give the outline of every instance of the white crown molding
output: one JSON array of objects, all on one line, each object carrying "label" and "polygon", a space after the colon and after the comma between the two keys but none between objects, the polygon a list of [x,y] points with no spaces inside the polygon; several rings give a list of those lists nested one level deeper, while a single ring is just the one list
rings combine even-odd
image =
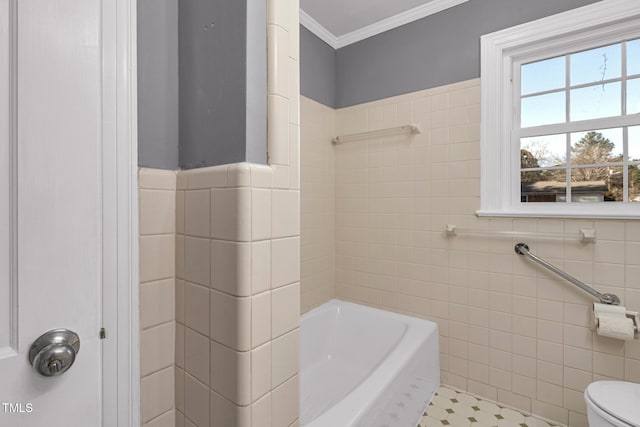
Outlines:
[{"label": "white crown molding", "polygon": [[432,0],[430,2],[374,23],[338,37],[329,31],[303,10],[300,8],[300,23],[317,36],[335,49],[338,49],[395,28],[428,16],[469,1],[470,0]]},{"label": "white crown molding", "polygon": [[437,13],[441,11],[469,1],[470,0],[433,0],[433,1],[398,14],[346,34],[337,38],[337,49],[346,46],[395,28]]},{"label": "white crown molding", "polygon": [[338,38],[332,33],[319,23],[302,9],[300,9],[300,23],[319,38],[331,46],[334,50],[338,48]]}]

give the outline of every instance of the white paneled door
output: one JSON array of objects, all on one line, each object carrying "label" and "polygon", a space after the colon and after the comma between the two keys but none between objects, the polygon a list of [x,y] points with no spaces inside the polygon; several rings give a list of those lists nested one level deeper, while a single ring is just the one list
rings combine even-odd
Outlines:
[{"label": "white paneled door", "polygon": [[[117,329],[107,327],[107,340],[101,340],[100,329],[117,323],[115,297],[118,275],[115,226],[117,222],[117,142],[116,76],[118,72],[115,52],[116,26],[116,8],[104,5],[112,2],[101,0],[0,0],[0,427],[101,426],[106,418],[114,425],[128,425],[133,416],[127,415],[123,424],[117,413],[117,391],[121,390],[129,400],[131,389],[116,383],[118,371]],[[44,377],[31,366],[28,355],[32,343],[44,332],[65,327],[80,337],[80,347],[73,365],[61,375]],[[60,369],[53,356],[46,366]],[[103,358],[115,354],[110,363],[103,364]],[[105,21],[105,13],[113,13],[113,19]]]}]

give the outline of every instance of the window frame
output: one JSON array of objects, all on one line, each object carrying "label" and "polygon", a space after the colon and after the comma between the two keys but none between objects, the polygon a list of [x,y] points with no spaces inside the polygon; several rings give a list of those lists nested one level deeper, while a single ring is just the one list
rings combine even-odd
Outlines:
[{"label": "window frame", "polygon": [[[604,218],[640,218],[640,202],[554,203],[524,203],[520,201],[520,150],[514,139],[518,137],[515,126],[519,129],[520,75],[519,64],[560,56],[595,47],[618,43],[625,39],[640,38],[640,8],[637,0],[604,0],[593,4],[482,36],[481,45],[481,208],[475,213],[479,216]],[[640,125],[640,114],[594,120],[605,123],[607,127]],[[571,123],[567,123],[564,132],[571,132]]]}]

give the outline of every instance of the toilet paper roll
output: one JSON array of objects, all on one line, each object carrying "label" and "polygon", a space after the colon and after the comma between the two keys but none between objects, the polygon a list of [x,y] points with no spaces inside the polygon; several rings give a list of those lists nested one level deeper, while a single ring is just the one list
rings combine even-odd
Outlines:
[{"label": "toilet paper roll", "polygon": [[611,305],[607,304],[595,303],[593,305],[593,310],[596,317],[597,317],[602,313],[614,314],[618,315],[625,316],[626,312],[626,308],[621,306]]},{"label": "toilet paper roll", "polygon": [[604,336],[624,340],[634,340],[634,325],[631,319],[617,315],[612,315],[604,313],[598,317],[597,335]]}]

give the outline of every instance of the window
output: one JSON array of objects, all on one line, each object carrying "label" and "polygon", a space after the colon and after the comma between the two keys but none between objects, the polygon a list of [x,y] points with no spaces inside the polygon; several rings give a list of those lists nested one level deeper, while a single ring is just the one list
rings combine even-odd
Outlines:
[{"label": "window", "polygon": [[482,72],[481,209],[477,215],[520,216],[624,217],[640,216],[640,10],[635,0],[607,0],[482,37]]}]

